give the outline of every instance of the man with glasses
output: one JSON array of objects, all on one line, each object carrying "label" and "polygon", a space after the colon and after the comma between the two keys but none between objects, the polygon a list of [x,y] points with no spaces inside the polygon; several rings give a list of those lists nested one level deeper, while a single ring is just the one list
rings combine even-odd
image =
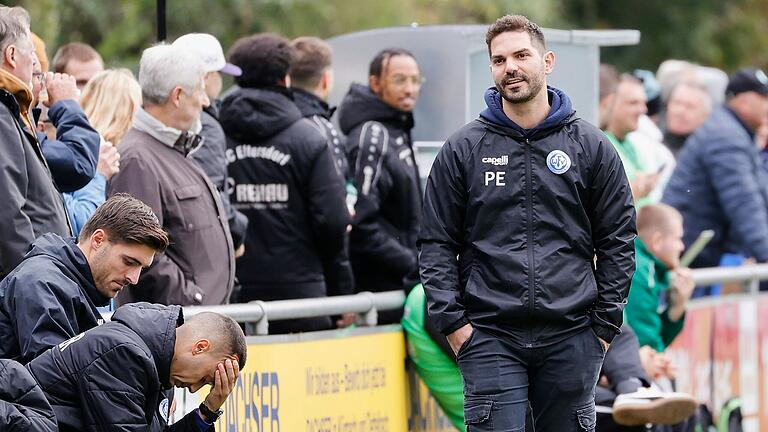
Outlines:
[{"label": "man with glasses", "polygon": [[[411,132],[414,122],[412,113],[424,80],[413,54],[402,48],[389,48],[378,53],[370,63],[368,85],[353,84],[339,107],[339,125],[347,137],[347,153],[358,197],[350,240],[350,255],[357,287],[366,291],[410,290],[418,281],[416,242],[422,198],[418,169],[412,145]],[[392,313],[380,313],[380,321],[387,323],[399,321],[402,310]]]},{"label": "man with glasses", "polygon": [[21,260],[35,238],[50,231],[65,237],[71,234],[63,201],[52,179],[35,133],[35,128],[30,115],[34,66],[37,60],[29,28],[30,19],[28,13],[21,7],[0,7],[0,80],[0,198],[4,202],[0,212],[0,260],[0,277],[5,277]]}]

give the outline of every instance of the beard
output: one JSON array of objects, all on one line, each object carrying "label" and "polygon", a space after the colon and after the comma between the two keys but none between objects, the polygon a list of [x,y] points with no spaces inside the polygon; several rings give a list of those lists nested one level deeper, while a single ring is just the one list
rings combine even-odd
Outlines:
[{"label": "beard", "polygon": [[[544,75],[530,76],[519,71],[505,74],[500,80],[495,82],[495,86],[503,98],[507,101],[513,104],[520,104],[528,102],[535,98],[541,91],[544,86]],[[505,87],[514,81],[518,81],[519,88],[511,89]]]}]

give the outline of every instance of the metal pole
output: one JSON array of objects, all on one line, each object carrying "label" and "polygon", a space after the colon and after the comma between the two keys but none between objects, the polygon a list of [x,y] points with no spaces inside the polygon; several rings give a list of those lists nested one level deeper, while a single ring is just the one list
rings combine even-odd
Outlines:
[{"label": "metal pole", "polygon": [[166,17],[166,0],[156,0],[157,29],[157,38],[158,42],[162,42],[166,40],[167,36]]}]

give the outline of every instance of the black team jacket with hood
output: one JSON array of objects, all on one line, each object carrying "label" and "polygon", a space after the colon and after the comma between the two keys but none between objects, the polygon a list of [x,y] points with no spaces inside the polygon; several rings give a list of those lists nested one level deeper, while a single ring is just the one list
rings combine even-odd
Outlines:
[{"label": "black team jacket with hood", "polygon": [[[346,186],[350,176],[348,163],[346,155],[345,138],[330,121],[334,110],[330,108],[327,103],[315,95],[298,88],[292,89],[295,103],[304,117],[312,121],[317,129],[321,132],[325,139],[333,160],[335,170]],[[354,280],[351,265],[349,259],[349,235],[345,232],[344,246],[339,254],[334,257],[325,257],[324,267],[326,284],[329,295],[345,295],[354,293]]]},{"label": "black team jacket with hood", "polygon": [[[170,377],[171,364],[174,354],[177,327],[184,323],[181,307],[144,303],[133,303],[119,307],[113,315],[111,321],[59,344],[35,359],[27,365],[53,408],[61,432],[80,431],[158,431],[162,430],[200,432],[195,419],[198,415],[194,410],[172,426],[167,425],[169,404],[164,393],[171,388]],[[212,432],[214,427],[206,429]]]},{"label": "black team jacket with hood", "polygon": [[340,105],[338,116],[340,128],[347,136],[347,148],[348,158],[358,196],[352,232],[350,236],[350,256],[358,289],[368,291],[409,290],[418,282],[416,243],[422,198],[418,169],[415,159],[410,132],[414,125],[412,113],[400,111],[386,104],[367,87],[360,84],[353,84]]},{"label": "black team jacket with hood", "polygon": [[546,119],[535,128],[524,130],[511,121],[503,111],[500,93],[493,87],[486,92],[487,109],[449,138],[437,156],[426,186],[424,210],[419,242],[421,271],[431,317],[442,333],[449,334],[466,324],[503,336],[519,346],[534,347],[556,343],[590,326],[607,343],[618,333],[634,267],[635,211],[628,182],[617,152],[599,129],[575,116],[569,98],[560,90],[549,87],[550,111]]},{"label": "black team jacket with hood", "polygon": [[4,432],[54,432],[58,431],[53,411],[44,394],[26,368],[17,362],[6,359],[0,359],[0,430]]},{"label": "black team jacket with hood", "polygon": [[220,121],[227,136],[228,173],[232,180],[230,202],[249,219],[244,256],[238,260],[237,274],[242,286],[241,301],[290,299],[322,297],[327,296],[323,262],[329,257],[335,257],[342,251],[346,229],[351,220],[346,206],[344,182],[335,171],[332,158],[324,137],[309,120],[304,119],[285,87],[241,88],[229,95],[221,104]]},{"label": "black team jacket with hood", "polygon": [[110,299],[100,293],[96,288],[88,262],[73,238],[64,239],[55,234],[49,233],[39,238],[33,243],[32,248],[18,267],[0,282],[0,341],[0,358],[10,358],[25,364],[49,348],[104,322],[97,308],[108,304]]}]

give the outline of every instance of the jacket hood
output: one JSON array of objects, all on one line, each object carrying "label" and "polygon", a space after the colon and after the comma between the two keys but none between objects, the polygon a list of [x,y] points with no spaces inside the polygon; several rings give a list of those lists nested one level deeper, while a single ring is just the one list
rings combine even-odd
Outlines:
[{"label": "jacket hood", "polygon": [[335,109],[331,109],[327,103],[317,96],[301,89],[295,88],[292,89],[295,103],[300,111],[303,117],[310,117],[316,114],[329,120]]},{"label": "jacket hood", "polygon": [[60,267],[75,278],[78,284],[93,303],[97,306],[106,306],[109,302],[109,298],[103,295],[97,290],[90,267],[82,250],[78,247],[74,238],[65,239],[56,234],[49,233],[40,237],[33,242],[31,250],[27,254],[24,259],[26,260],[38,256],[46,256],[57,262]]},{"label": "jacket hood", "polygon": [[344,134],[349,134],[351,130],[362,123],[369,121],[374,121],[391,122],[396,124],[404,130],[409,130],[413,128],[414,122],[412,113],[398,110],[386,104],[376,95],[372,91],[369,87],[357,83],[353,83],[339,106],[338,119],[340,128]]},{"label": "jacket hood", "polygon": [[241,88],[236,90],[223,101],[220,108],[220,122],[226,134],[238,141],[243,142],[260,141],[275,135],[302,118],[301,113],[291,98],[290,93],[287,89],[275,86],[267,88]]},{"label": "jacket hood", "polygon": [[120,306],[112,316],[112,321],[121,323],[137,333],[150,349],[158,373],[158,377],[163,388],[171,389],[170,379],[171,363],[174,355],[176,335],[176,328],[182,325],[184,321],[181,307],[176,305],[168,306],[140,302]]},{"label": "jacket hood", "polygon": [[571,101],[565,93],[554,87],[548,86],[547,90],[550,107],[549,113],[544,121],[535,127],[530,129],[524,129],[512,121],[504,112],[502,106],[501,93],[494,87],[490,87],[485,93],[484,97],[487,108],[480,113],[480,118],[491,124],[502,127],[504,129],[510,129],[517,133],[514,135],[525,136],[531,136],[559,127],[564,124],[573,119],[575,111],[573,110]]}]

